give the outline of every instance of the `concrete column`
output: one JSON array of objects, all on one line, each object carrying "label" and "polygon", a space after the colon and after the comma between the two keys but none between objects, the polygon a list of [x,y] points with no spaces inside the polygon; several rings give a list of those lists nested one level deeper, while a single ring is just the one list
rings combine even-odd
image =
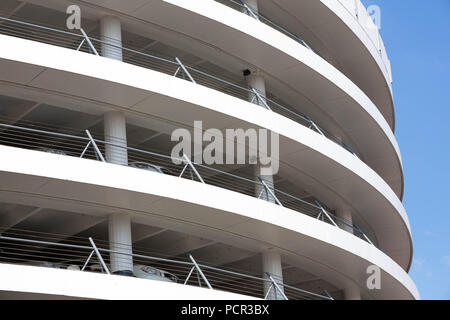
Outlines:
[{"label": "concrete column", "polygon": [[131,224],[131,220],[129,216],[121,213],[110,214],[108,227],[109,235],[109,245],[110,249],[121,253],[110,253],[110,264],[111,272],[113,273],[125,275],[132,275],[133,265],[133,260],[131,256],[127,255],[132,253]]},{"label": "concrete column", "polygon": [[348,232],[353,234],[354,233],[354,229],[352,227],[353,222],[352,221],[352,213],[350,208],[344,207],[336,210],[335,213],[337,217],[343,220],[344,221],[337,221],[338,226],[342,229]]},{"label": "concrete column", "polygon": [[[262,263],[263,277],[267,278],[266,272],[270,273],[277,283],[283,283],[281,257],[279,252],[272,249],[262,253]],[[261,74],[257,71],[252,72],[247,69],[244,73],[248,86],[257,90],[261,97],[265,98],[266,94],[265,80]],[[261,172],[261,165],[258,160],[258,164],[254,165],[255,181],[259,181],[258,177],[259,175],[269,188],[273,191],[274,189],[273,175],[263,175]],[[276,203],[274,197],[269,193],[265,187],[260,184],[256,184],[255,191],[255,196],[270,202]],[[282,300],[283,298],[280,293],[272,289],[268,295],[268,299],[275,300]],[[263,103],[254,98],[254,94],[249,92],[249,101],[259,105],[265,108]],[[272,285],[268,282],[264,284],[264,295],[266,295]],[[256,1],[253,2],[257,5]]]},{"label": "concrete column", "polygon": [[352,284],[343,290],[344,292],[344,299],[347,300],[361,300],[361,296],[359,287],[357,285],[353,284]]},{"label": "concrete column", "polygon": [[[115,146],[105,145],[105,153],[106,161],[112,163],[122,165],[128,165],[127,143],[126,130],[126,118],[121,112],[113,111],[104,114],[104,130],[105,142],[113,143]],[[109,239],[109,244],[110,250],[131,254],[132,252],[131,227],[130,217],[124,214],[115,213],[110,216],[108,221]],[[133,268],[133,261],[132,256],[111,253],[110,258],[111,272],[127,275],[131,275]]]},{"label": "concrete column", "polygon": [[[266,94],[265,80],[261,74],[257,71],[252,72],[249,70],[245,70],[244,75],[248,86],[254,88],[259,93],[261,97],[265,98]],[[254,166],[255,181],[259,182],[258,176],[260,176],[272,191],[274,190],[273,175],[265,175],[261,174],[261,166],[259,162]],[[255,196],[268,201],[275,203],[275,199],[267,190],[267,189],[260,184],[257,184],[255,188]],[[249,93],[249,101],[259,105],[265,109],[264,105],[261,100],[256,99],[254,93]]]},{"label": "concrete column", "polygon": [[[122,165],[128,165],[127,141],[126,128],[126,119],[123,113],[115,111],[111,111],[104,114],[104,131],[105,141],[115,145],[105,145],[105,157],[107,162]],[[111,214],[108,221],[109,239],[109,245],[110,249],[121,253],[132,254],[131,225],[131,221],[128,215],[117,213]],[[102,56],[122,61],[122,49],[121,24],[118,18],[111,16],[105,16],[100,21],[101,40],[103,41],[101,50]],[[126,275],[132,275],[133,265],[133,260],[131,256],[127,255],[110,253],[110,264],[111,272]]]},{"label": "concrete column", "polygon": [[[264,97],[266,96],[266,91],[265,80],[263,76],[261,75],[259,71],[255,71],[245,70],[244,73],[245,78],[248,86],[256,89],[261,96]],[[257,100],[253,98],[255,97],[253,93],[249,93],[249,101],[253,101],[256,104],[260,105],[261,107],[265,108],[264,104],[260,101],[257,101]]]},{"label": "concrete column", "polygon": [[124,114],[120,112],[116,111],[111,111],[104,114],[104,131],[105,141],[115,145],[110,145],[106,144],[105,148],[105,152],[106,160],[111,163],[123,165],[128,165],[127,143],[126,126],[126,119]]},{"label": "concrete column", "polygon": [[[282,266],[281,261],[281,257],[279,252],[273,249],[269,249],[268,251],[262,253],[262,262],[263,278],[268,279],[266,272],[270,274],[277,283],[283,283]],[[283,296],[281,295],[279,291],[272,288],[268,296],[268,300],[284,300]],[[264,282],[264,297],[269,290],[271,286],[271,282]],[[280,285],[278,286],[284,291],[282,286]]]},{"label": "concrete column", "polygon": [[101,48],[102,56],[122,61],[122,44],[121,27],[121,23],[119,19],[113,16],[104,16],[100,21],[100,32],[101,36],[102,44]]}]

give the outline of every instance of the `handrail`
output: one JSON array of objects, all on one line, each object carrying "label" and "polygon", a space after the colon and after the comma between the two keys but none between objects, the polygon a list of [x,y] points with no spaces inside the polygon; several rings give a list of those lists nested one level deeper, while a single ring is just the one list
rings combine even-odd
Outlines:
[{"label": "handrail", "polygon": [[[0,263],[26,264],[63,269],[69,268],[78,270],[82,272],[89,272],[87,266],[95,264],[92,260],[94,250],[103,269],[109,274],[107,263],[109,259],[108,255],[102,256],[101,253],[114,253],[120,256],[132,256],[136,264],[145,264],[160,269],[167,274],[173,275],[178,279],[184,278],[187,280],[178,282],[193,286],[201,284],[190,278],[195,269],[211,290],[213,285],[216,290],[229,291],[235,293],[254,296],[264,298],[263,284],[275,281],[242,272],[234,271],[198,263],[190,253],[188,256],[190,261],[177,260],[144,254],[128,253],[120,252],[100,247],[95,243],[101,243],[105,246],[104,241],[97,241],[89,237],[87,242],[85,238],[78,238],[75,245],[68,235],[61,240],[61,235],[57,235],[26,230],[0,227],[0,246],[3,250],[0,254]],[[275,282],[275,286],[282,286],[287,296],[291,299],[308,299],[333,300],[324,290],[324,295],[311,292],[279,282]],[[246,287],[234,285],[237,281],[246,283]],[[59,238],[61,242],[52,241],[50,236]],[[115,243],[116,246],[123,245],[119,243]],[[23,238],[26,234],[27,238]]]},{"label": "handrail", "polygon": [[[120,145],[94,138],[87,130],[89,137],[78,136],[69,134],[0,123],[0,128],[7,129],[0,132],[0,144],[23,148],[69,155],[99,160],[98,153],[107,145],[128,150],[129,164],[136,162],[143,162],[158,165],[165,169],[164,173],[182,178],[187,166],[190,166],[200,182],[224,188],[233,191],[256,197],[254,190],[268,188],[274,198],[279,205],[316,218],[326,209],[318,201],[314,204],[276,188],[269,187],[260,180],[250,179],[205,165],[192,162],[185,156],[181,158],[165,155],[142,149]],[[329,221],[324,221],[344,230],[350,227],[355,235],[374,245],[373,241],[357,225],[337,217],[326,211]],[[98,147],[88,151],[86,144],[91,143]],[[342,222],[345,226],[340,226],[337,222]],[[192,181],[195,176],[191,176]]]},{"label": "handrail", "polygon": [[[122,50],[123,54],[123,62],[158,71],[180,78],[187,76],[187,80],[225,93],[247,101],[251,95],[255,95],[255,92],[250,88],[237,84],[196,68],[185,65],[176,57],[171,60],[160,57],[91,37],[85,34],[80,34],[43,26],[0,16],[0,20],[5,22],[0,24],[0,33],[41,42],[72,49],[92,53],[91,47],[108,46],[113,48]],[[321,127],[308,116],[303,114],[291,107],[287,107],[265,96],[264,101],[268,108],[272,111],[282,115],[318,133],[339,145],[362,160],[360,156],[353,151],[347,144]],[[32,32],[28,32],[17,27],[17,25],[31,29]],[[87,48],[82,47],[86,39],[91,40]],[[36,28],[46,33],[55,33],[53,34],[36,34]],[[177,72],[177,68],[184,69],[182,73]]]},{"label": "handrail", "polygon": [[229,0],[214,0],[231,8],[235,9],[235,7],[239,8],[241,12],[247,12],[251,17],[264,23],[274,28],[293,39],[312,51],[315,51],[304,41],[300,35],[292,33],[286,29],[260,13],[255,11],[251,8],[241,1]]}]

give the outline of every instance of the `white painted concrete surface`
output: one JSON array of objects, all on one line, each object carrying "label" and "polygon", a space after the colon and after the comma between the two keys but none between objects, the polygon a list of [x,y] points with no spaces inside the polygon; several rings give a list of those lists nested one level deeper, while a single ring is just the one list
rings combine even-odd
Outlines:
[{"label": "white painted concrete surface", "polygon": [[40,294],[44,299],[46,294],[63,298],[74,298],[113,300],[257,300],[256,298],[218,290],[214,290],[160,281],[121,276],[79,271],[0,263],[0,291],[20,292],[33,294],[33,298],[40,298],[35,294]]}]

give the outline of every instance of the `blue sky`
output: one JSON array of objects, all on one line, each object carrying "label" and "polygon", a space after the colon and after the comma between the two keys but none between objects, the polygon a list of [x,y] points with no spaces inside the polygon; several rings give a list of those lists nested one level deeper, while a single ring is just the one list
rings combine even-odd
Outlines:
[{"label": "blue sky", "polygon": [[393,85],[396,114],[396,134],[402,154],[405,176],[405,193],[403,202],[409,216],[413,235],[414,259],[410,274],[416,284],[423,299],[450,299],[450,212],[449,205],[450,195],[449,190],[450,124],[450,0],[362,0],[366,6],[376,4],[381,8],[381,34],[385,43],[392,66],[394,83]]}]

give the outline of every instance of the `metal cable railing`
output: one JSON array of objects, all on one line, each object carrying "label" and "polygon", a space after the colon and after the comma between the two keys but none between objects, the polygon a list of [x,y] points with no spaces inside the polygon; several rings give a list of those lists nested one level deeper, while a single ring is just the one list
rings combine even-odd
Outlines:
[{"label": "metal cable railing", "polygon": [[262,180],[227,172],[224,167],[218,168],[192,162],[187,158],[177,158],[148,150],[131,147],[126,147],[102,140],[100,135],[92,135],[86,130],[82,135],[59,128],[47,128],[43,126],[38,127],[31,125],[24,127],[0,122],[0,144],[15,147],[47,152],[62,155],[80,157],[89,159],[105,161],[104,155],[106,148],[110,147],[108,160],[112,161],[115,157],[119,158],[123,156],[123,149],[127,151],[127,161],[128,165],[136,168],[189,179],[197,181],[272,202],[282,206],[317,219],[348,231],[370,243],[376,245],[374,236],[370,237],[358,226],[349,221],[337,217],[316,200],[312,203],[290,194],[273,186],[269,186]]},{"label": "metal cable railing", "polygon": [[265,106],[272,111],[282,115],[326,137],[361,159],[361,156],[344,142],[317,124],[308,116],[301,113],[292,107],[288,107],[278,102],[276,97],[269,94],[262,96],[255,90],[247,87],[242,82],[235,79],[225,79],[219,75],[213,75],[209,72],[198,67],[194,68],[183,64],[177,57],[160,57],[127,47],[115,45],[113,39],[102,38],[102,40],[87,36],[84,31],[79,34],[26,22],[0,17],[0,34],[12,36],[67,48],[88,53],[102,54],[102,50],[108,51],[108,57],[118,59],[130,64],[167,74],[211,88],[246,101],[257,100],[262,101]]},{"label": "metal cable railing", "polygon": [[[266,284],[271,285],[276,297],[285,299],[302,300],[333,300],[324,289],[325,295],[307,291],[297,287],[275,281],[272,277],[265,278],[239,270],[235,270],[198,263],[190,253],[185,260],[177,258],[151,254],[142,250],[129,254],[108,249],[110,243],[103,240],[40,232],[10,228],[0,227],[0,263],[6,263],[62,269],[76,270],[86,272],[109,273],[110,253],[115,253],[119,260],[132,256],[133,262],[133,273],[135,277],[201,287],[261,298],[265,298],[266,294],[264,290]],[[115,249],[122,244],[114,243]]]},{"label": "metal cable railing", "polygon": [[307,48],[312,50],[310,46],[304,41],[300,35],[292,33],[285,28],[276,23],[270,19],[261,14],[262,13],[257,12],[243,2],[238,0],[237,1],[233,0],[215,0],[215,1],[225,5],[236,10],[244,13],[266,24],[284,34],[298,42]]}]

